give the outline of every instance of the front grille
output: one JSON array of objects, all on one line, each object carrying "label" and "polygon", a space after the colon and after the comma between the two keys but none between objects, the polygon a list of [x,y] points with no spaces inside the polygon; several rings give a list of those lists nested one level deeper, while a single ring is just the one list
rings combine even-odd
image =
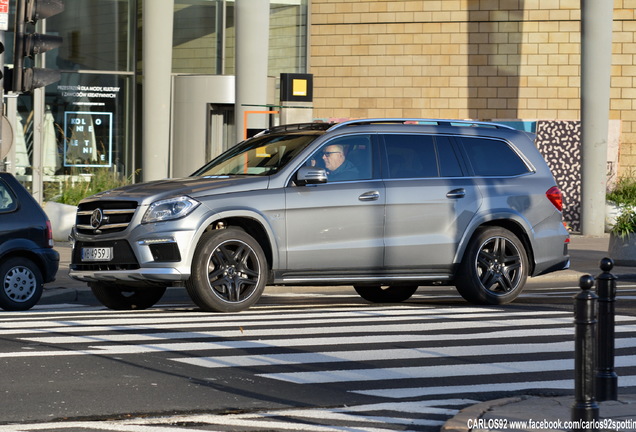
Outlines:
[{"label": "front grille", "polygon": [[95,201],[86,203],[79,204],[76,220],[76,228],[79,233],[93,235],[106,234],[124,231],[130,223],[133,217],[137,207],[137,202],[133,201]]},{"label": "front grille", "polygon": [[[72,260],[70,266],[71,270],[86,271],[109,270],[133,270],[141,268],[128,242],[124,240],[115,240],[117,241],[93,242],[85,242],[77,241],[73,249]],[[113,257],[111,261],[105,262],[81,262],[81,251],[83,247],[113,247]]]}]

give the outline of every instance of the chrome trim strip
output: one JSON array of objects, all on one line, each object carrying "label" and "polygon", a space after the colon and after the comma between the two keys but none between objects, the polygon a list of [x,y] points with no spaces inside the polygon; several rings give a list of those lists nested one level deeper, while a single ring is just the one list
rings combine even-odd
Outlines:
[{"label": "chrome trim strip", "polygon": [[281,280],[286,283],[290,282],[293,283],[320,282],[353,282],[368,281],[372,282],[381,280],[382,281],[406,281],[423,280],[430,281],[449,280],[452,278],[448,275],[444,274],[442,275],[424,275],[402,276],[386,276],[344,277],[335,276],[331,277],[298,277],[282,278]]}]

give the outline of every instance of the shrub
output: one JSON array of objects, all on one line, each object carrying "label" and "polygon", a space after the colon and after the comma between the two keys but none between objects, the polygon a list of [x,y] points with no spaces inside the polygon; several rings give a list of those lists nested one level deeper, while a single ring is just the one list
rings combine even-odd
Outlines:
[{"label": "shrub", "polygon": [[63,181],[61,187],[56,183],[49,186],[49,188],[45,191],[45,195],[48,195],[48,200],[70,205],[77,206],[82,199],[100,192],[126,185],[131,183],[131,179],[112,172],[106,169],[96,169],[91,175],[88,181],[82,179],[74,181],[70,176]]},{"label": "shrub", "polygon": [[611,232],[619,237],[624,238],[631,234],[636,232],[636,212],[633,207],[625,207],[622,211],[616,218],[615,224],[611,227]]},{"label": "shrub", "polygon": [[606,199],[615,203],[620,206],[636,206],[636,177],[629,176],[619,178],[613,190],[606,194]]}]

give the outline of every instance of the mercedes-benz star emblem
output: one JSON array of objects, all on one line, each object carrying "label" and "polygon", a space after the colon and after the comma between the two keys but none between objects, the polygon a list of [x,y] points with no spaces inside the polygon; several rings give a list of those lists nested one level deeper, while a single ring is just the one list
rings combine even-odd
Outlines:
[{"label": "mercedes-benz star emblem", "polygon": [[103,221],[103,214],[101,209],[100,208],[96,208],[92,213],[90,220],[90,224],[94,229],[98,229],[102,223]]}]

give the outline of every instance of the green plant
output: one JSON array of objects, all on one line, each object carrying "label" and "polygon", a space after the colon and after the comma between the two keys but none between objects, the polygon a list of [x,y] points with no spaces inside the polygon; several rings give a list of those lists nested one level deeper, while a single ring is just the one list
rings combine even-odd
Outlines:
[{"label": "green plant", "polygon": [[616,218],[615,222],[610,231],[615,235],[619,236],[620,238],[624,238],[633,233],[636,233],[636,210],[632,207],[625,207],[622,211]]},{"label": "green plant", "polygon": [[61,185],[57,183],[50,185],[45,191],[45,195],[48,195],[48,200],[70,205],[77,206],[82,199],[100,192],[126,185],[131,183],[131,179],[112,172],[106,169],[96,169],[91,175],[72,175],[65,178]]},{"label": "green plant", "polygon": [[618,179],[616,184],[612,190],[606,194],[606,199],[615,203],[620,206],[636,206],[636,177],[632,176],[626,176]]}]

